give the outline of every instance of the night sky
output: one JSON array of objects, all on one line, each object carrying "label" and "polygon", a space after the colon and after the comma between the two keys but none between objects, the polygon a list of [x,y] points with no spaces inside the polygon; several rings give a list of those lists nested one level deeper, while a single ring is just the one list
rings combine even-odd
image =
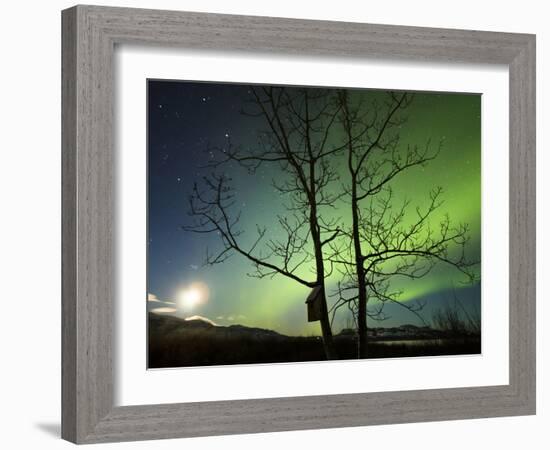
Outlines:
[{"label": "night sky", "polygon": [[[188,200],[193,184],[209,172],[204,166],[217,156],[209,148],[231,145],[246,149],[258,144],[259,136],[266,128],[263,119],[240,114],[251,97],[249,85],[148,80],[148,309],[186,317],[198,315],[223,326],[234,323],[272,329],[286,334],[320,335],[319,322],[308,324],[305,303],[310,289],[280,275],[260,280],[246,275],[253,270],[250,261],[239,255],[234,255],[225,263],[213,266],[204,266],[206,248],[214,251],[220,248],[220,239],[215,233],[197,234],[182,230],[182,226],[190,223]],[[441,153],[425,167],[415,167],[398,176],[392,184],[397,202],[407,198],[420,207],[426,204],[430,189],[441,185],[445,203],[432,218],[437,222],[447,212],[454,223],[463,222],[469,224],[471,240],[466,250],[469,257],[480,260],[481,210],[481,97],[477,95],[457,94],[417,93],[407,112],[408,119],[400,131],[401,143],[424,145],[426,141],[443,142]],[[235,206],[241,213],[242,238],[245,243],[254,241],[256,225],[266,226],[271,236],[279,236],[281,232],[276,223],[276,215],[284,213],[283,200],[270,184],[272,179],[281,176],[278,165],[262,166],[253,176],[234,163],[223,168],[232,179],[238,201]],[[442,265],[420,280],[396,280],[395,286],[403,289],[402,302],[428,300],[423,315],[429,320],[432,311],[451,301],[454,291],[467,308],[480,309],[480,284],[464,286],[465,278],[454,269]],[[387,310],[391,318],[383,322],[368,321],[373,326],[393,326],[405,323],[420,324],[415,316],[397,305],[388,305]],[[335,322],[335,332],[349,324],[349,319],[342,313]],[[350,90],[351,94],[382,96],[382,91]],[[200,293],[194,305],[185,301],[192,289]],[[328,280],[328,293],[339,279],[337,273]],[[335,157],[334,166],[343,165],[342,161]],[[308,275],[311,267],[304,267],[302,273]]]}]

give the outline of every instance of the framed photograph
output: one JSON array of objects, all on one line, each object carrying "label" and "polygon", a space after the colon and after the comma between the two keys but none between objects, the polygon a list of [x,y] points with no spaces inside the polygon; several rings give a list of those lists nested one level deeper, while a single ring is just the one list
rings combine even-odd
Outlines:
[{"label": "framed photograph", "polygon": [[201,436],[529,414],[535,414],[535,38],[531,35],[87,6],[77,6],[63,11],[63,343],[62,437],[75,443],[86,443]]}]

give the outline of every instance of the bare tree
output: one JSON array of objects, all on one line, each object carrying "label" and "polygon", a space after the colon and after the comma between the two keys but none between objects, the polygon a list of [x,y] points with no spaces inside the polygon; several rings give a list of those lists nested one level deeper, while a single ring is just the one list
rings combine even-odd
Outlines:
[{"label": "bare tree", "polygon": [[481,321],[480,310],[468,310],[463,304],[457,296],[456,291],[453,286],[453,305],[448,304],[443,308],[437,309],[432,315],[432,324],[438,329],[453,337],[459,337],[470,336],[479,337],[481,334]]},{"label": "bare tree", "polygon": [[[440,262],[451,265],[469,277],[473,277],[472,267],[478,262],[468,259],[465,252],[468,241],[468,226],[464,224],[453,226],[448,214],[434,226],[434,214],[443,204],[441,188],[437,187],[430,192],[428,205],[423,208],[416,206],[411,213],[410,200],[397,205],[393,197],[392,182],[398,175],[415,166],[423,166],[438,156],[442,144],[433,149],[429,141],[423,146],[401,144],[399,131],[405,120],[403,113],[412,101],[412,94],[388,92],[382,104],[372,100],[367,104],[363,96],[352,100],[347,91],[340,91],[338,96],[339,108],[339,121],[346,138],[347,176],[343,191],[348,202],[352,223],[349,229],[338,228],[340,239],[331,244],[334,251],[331,261],[339,263],[345,279],[338,286],[338,299],[330,311],[333,315],[340,307],[347,306],[356,317],[358,332],[358,358],[367,357],[367,316],[382,321],[385,317],[383,307],[388,302],[395,302],[418,316],[423,304],[409,304],[398,301],[402,292],[393,288],[395,278],[402,277],[413,279],[425,276]],[[370,300],[377,300],[373,306],[368,308]]]},{"label": "bare tree", "polygon": [[[218,233],[222,243],[222,251],[207,257],[207,264],[221,263],[235,253],[247,258],[252,264],[255,270],[252,275],[260,278],[281,275],[310,288],[319,289],[320,319],[324,348],[327,359],[336,358],[325,290],[326,279],[333,272],[333,264],[326,255],[330,243],[337,238],[340,232],[336,220],[328,220],[322,216],[321,209],[333,208],[338,196],[330,193],[329,186],[337,180],[337,174],[329,163],[329,158],[344,150],[344,146],[335,144],[331,131],[335,126],[341,108],[329,91],[278,87],[256,87],[250,89],[252,108],[242,113],[262,119],[266,127],[258,145],[251,149],[234,148],[230,145],[221,149],[216,160],[209,165],[214,172],[204,178],[202,186],[195,185],[190,201],[190,211],[195,221],[184,229],[201,233]],[[278,223],[284,232],[285,238],[281,240],[272,239],[273,231],[257,225],[255,240],[247,247],[243,245],[241,237],[246,231],[239,228],[240,212],[235,211],[235,193],[227,176],[214,173],[219,169],[223,169],[227,163],[237,163],[253,173],[265,164],[277,164],[281,170],[281,178],[272,181],[273,187],[286,201],[285,208],[289,214],[278,217]],[[313,267],[311,279],[304,277],[299,268]]]}]

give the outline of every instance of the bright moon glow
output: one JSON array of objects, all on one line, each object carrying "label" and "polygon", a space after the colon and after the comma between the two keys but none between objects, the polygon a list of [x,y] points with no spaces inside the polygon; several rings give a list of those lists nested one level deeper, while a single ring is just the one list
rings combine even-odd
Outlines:
[{"label": "bright moon glow", "polygon": [[205,283],[197,282],[193,283],[180,293],[178,300],[178,306],[185,311],[189,311],[195,308],[208,300],[208,288]]},{"label": "bright moon glow", "polygon": [[192,308],[198,304],[200,302],[201,296],[199,291],[195,289],[189,289],[182,294],[182,298],[184,303],[186,307]]}]

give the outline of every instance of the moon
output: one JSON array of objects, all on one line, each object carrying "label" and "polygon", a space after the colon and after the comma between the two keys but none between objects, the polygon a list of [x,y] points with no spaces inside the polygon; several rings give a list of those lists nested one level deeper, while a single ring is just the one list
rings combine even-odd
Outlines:
[{"label": "moon", "polygon": [[187,311],[192,311],[200,305],[204,303],[208,300],[209,292],[208,286],[204,283],[200,282],[194,282],[181,291],[178,297],[178,305],[182,310]]},{"label": "moon", "polygon": [[182,298],[184,305],[191,309],[199,303],[200,303],[201,298],[201,294],[198,289],[192,289],[194,288],[186,290],[182,294]]}]

